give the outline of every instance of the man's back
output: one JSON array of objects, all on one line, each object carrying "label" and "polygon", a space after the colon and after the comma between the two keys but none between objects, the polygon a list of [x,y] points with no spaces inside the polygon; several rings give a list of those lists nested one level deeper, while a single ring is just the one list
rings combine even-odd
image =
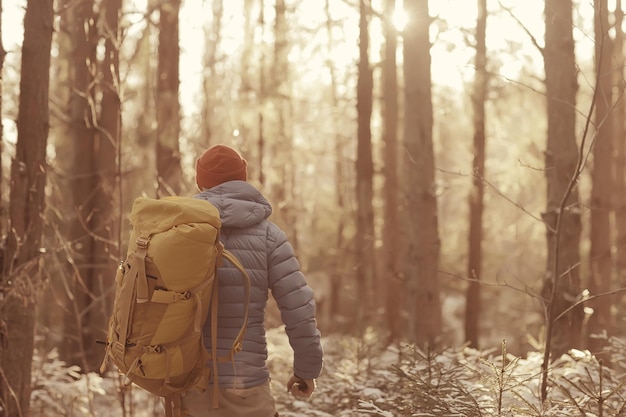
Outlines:
[{"label": "man's back", "polygon": [[[298,263],[284,233],[267,219],[271,213],[271,207],[265,198],[251,185],[242,181],[231,181],[201,192],[197,197],[211,201],[218,208],[222,220],[221,239],[226,249],[230,250],[240,261],[250,276],[252,288],[249,309],[248,326],[242,352],[237,354],[235,367],[228,363],[219,364],[220,385],[225,386],[247,387],[257,385],[270,378],[265,363],[267,355],[264,326],[265,310],[270,289],[281,311],[281,315],[296,351],[306,359],[295,364],[296,374],[303,378],[320,373],[322,352],[315,320],[315,307],[312,290],[307,285]],[[234,268],[226,265],[218,270],[219,288],[219,300],[218,349],[226,349],[235,337],[243,319],[241,277]],[[317,345],[321,348],[306,352]],[[205,340],[205,345],[210,346],[210,340]],[[293,332],[297,329],[298,335]]]},{"label": "man's back", "polygon": [[[251,286],[248,319],[242,351],[235,354],[233,363],[218,363],[218,381],[220,388],[220,409],[208,411],[213,400],[205,394],[191,394],[183,401],[191,416],[242,416],[267,417],[277,415],[269,383],[270,374],[266,365],[267,353],[264,324],[267,301],[270,291],[278,304],[288,337],[294,350],[294,373],[286,385],[296,396],[310,396],[315,388],[315,379],[321,374],[323,353],[315,316],[315,304],[312,290],[308,285],[285,233],[268,219],[273,210],[266,198],[252,185],[247,182],[247,162],[233,149],[223,145],[215,145],[203,153],[196,163],[196,182],[201,192],[194,197],[210,201],[220,212],[221,225],[220,238],[225,247],[237,257],[250,276]],[[240,275],[226,261],[217,274],[219,284],[217,349],[219,357],[228,349],[244,320],[243,289]],[[210,349],[212,345],[209,329],[205,329],[205,346]]]}]

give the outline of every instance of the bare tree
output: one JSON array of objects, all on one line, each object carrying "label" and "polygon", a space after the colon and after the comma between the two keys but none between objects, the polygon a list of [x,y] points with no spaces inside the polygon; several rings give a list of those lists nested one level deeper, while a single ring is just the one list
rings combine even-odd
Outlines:
[{"label": "bare tree", "polygon": [[419,345],[434,345],[441,334],[441,306],[438,275],[440,248],[435,177],[435,165],[433,143],[433,115],[431,89],[431,64],[429,31],[430,21],[428,2],[424,0],[403,3],[409,20],[404,32],[404,64],[405,92],[404,145],[402,162],[403,194],[402,213],[405,251],[402,261],[403,274],[407,284],[407,301],[409,312],[409,336]]},{"label": "bare tree", "polygon": [[182,172],[179,145],[180,124],[179,83],[179,59],[180,55],[179,38],[179,15],[181,0],[172,0],[165,2],[161,2],[159,6],[160,11],[157,80],[156,108],[157,112],[157,171],[158,185],[157,196],[175,195],[180,193],[182,182]]},{"label": "bare tree", "polygon": [[575,61],[572,18],[573,8],[571,0],[545,0],[545,47],[543,51],[547,102],[548,129],[547,134],[547,148],[545,154],[545,172],[547,184],[547,206],[543,216],[546,227],[548,258],[546,274],[542,291],[546,304],[546,343],[543,370],[542,399],[546,397],[547,370],[550,362],[550,356],[558,357],[572,348],[580,346],[583,315],[582,305],[571,308],[580,294],[580,248],[581,218],[578,188],[574,186],[578,173],[580,157],[576,139],[575,123],[576,113],[577,71]]},{"label": "bare tree", "polygon": [[122,0],[108,0],[101,4],[100,17],[100,37],[104,39],[105,53],[100,66],[101,81],[99,85],[102,94],[98,127],[94,143],[95,163],[96,171],[95,206],[93,224],[96,237],[94,243],[94,271],[90,289],[95,296],[86,315],[88,329],[86,333],[88,349],[89,365],[92,370],[101,363],[102,353],[93,342],[97,340],[106,340],[107,320],[112,310],[113,280],[117,266],[116,260],[123,258],[118,244],[121,240],[121,230],[118,212],[115,208],[120,199],[119,189],[121,177],[120,150],[121,112],[119,63],[119,48],[121,41],[121,35],[119,18],[121,14]]},{"label": "bare tree", "polygon": [[265,112],[270,122],[266,124],[266,130],[270,130],[272,140],[268,147],[274,173],[271,183],[271,198],[275,201],[277,221],[291,238],[294,249],[298,253],[299,242],[296,224],[295,190],[296,186],[296,177],[294,171],[293,157],[291,89],[291,72],[288,56],[290,48],[288,36],[289,32],[287,10],[285,0],[275,0],[275,11],[273,57],[271,65],[271,71],[265,71],[269,76],[269,86],[267,93],[272,103],[272,112]]},{"label": "bare tree", "polygon": [[400,234],[399,209],[398,146],[398,124],[399,120],[398,107],[397,44],[397,31],[394,25],[393,18],[396,6],[396,0],[386,0],[384,4],[384,17],[383,24],[385,36],[383,71],[383,84],[382,88],[383,100],[384,186],[383,190],[384,212],[384,225],[382,234],[384,254],[384,268],[378,279],[382,281],[378,288],[385,289],[386,297],[386,325],[389,332],[389,342],[400,340],[406,325],[403,321],[401,312],[404,307],[404,303],[398,256],[400,246],[397,238]]},{"label": "bare tree", "polygon": [[[257,146],[256,164],[249,164],[248,168],[250,177],[256,176],[262,186],[267,185],[267,178],[265,168],[266,147],[267,147],[265,134],[264,107],[267,93],[266,82],[266,52],[264,48],[255,46],[255,33],[257,29],[261,31],[261,39],[265,38],[264,0],[244,0],[244,17],[243,38],[240,67],[240,85],[239,92],[241,97],[242,117],[245,110],[255,107],[257,125],[252,124],[241,117],[238,122],[241,127],[241,137],[246,138],[255,138]],[[253,15],[254,8],[257,3],[259,8],[256,22]],[[259,63],[259,68],[255,71],[254,63],[256,59]],[[254,81],[258,79],[258,87]]]},{"label": "bare tree", "polygon": [[372,145],[371,124],[373,85],[372,71],[369,61],[369,20],[370,12],[364,0],[360,0],[359,47],[358,79],[357,86],[357,106],[358,122],[356,172],[357,227],[355,240],[357,261],[355,273],[358,298],[358,323],[365,323],[373,306],[372,301],[373,284],[375,280],[374,245],[373,178],[374,171],[372,156]]},{"label": "bare tree", "polygon": [[[318,305],[325,309],[326,317],[339,317],[341,312],[342,298],[342,288],[345,283],[345,277],[349,275],[348,270],[350,268],[345,260],[348,256],[346,249],[347,245],[345,231],[349,214],[347,198],[352,187],[348,179],[353,169],[352,164],[347,163],[344,155],[348,154],[346,136],[340,128],[340,98],[338,90],[340,81],[333,60],[329,59],[326,61],[330,78],[330,102],[333,109],[332,130],[335,134],[333,141],[333,151],[335,178],[334,202],[337,212],[337,229],[335,233],[334,245],[335,249],[332,253],[328,306]],[[330,0],[325,0],[324,9],[326,20],[326,27],[328,42],[326,46],[328,55],[332,55],[333,47],[333,28],[334,22],[330,10]],[[337,325],[337,321],[330,321],[329,326]]]},{"label": "bare tree", "polygon": [[476,32],[475,80],[472,96],[474,130],[472,176],[472,187],[469,198],[469,240],[468,273],[470,280],[467,290],[465,322],[465,339],[471,347],[478,348],[480,332],[479,328],[481,305],[481,294],[480,285],[482,266],[483,218],[484,202],[485,148],[486,135],[485,130],[485,104],[487,97],[488,82],[486,42],[487,5],[485,0],[477,0],[478,12]]},{"label": "bare tree", "polygon": [[203,79],[202,84],[204,98],[202,101],[202,111],[201,130],[202,148],[207,148],[211,143],[213,139],[213,133],[212,124],[214,117],[214,110],[216,103],[216,87],[218,83],[216,71],[217,71],[217,65],[220,59],[218,48],[221,41],[221,37],[223,13],[223,0],[212,0],[212,20],[211,24],[206,25],[204,29],[205,48],[203,57],[204,63]]},{"label": "bare tree", "polygon": [[613,119],[615,157],[612,165],[614,172],[614,187],[615,235],[616,252],[615,256],[616,270],[619,277],[619,285],[623,287],[626,282],[626,108],[625,104],[626,82],[624,76],[624,70],[626,63],[624,56],[624,33],[622,27],[624,19],[624,12],[621,0],[616,0],[615,19],[615,36],[613,46],[614,68],[616,69],[613,73],[614,78],[613,82],[616,99]]},{"label": "bare tree", "polygon": [[0,289],[0,370],[0,402],[5,417],[27,416],[31,387],[31,369],[34,341],[35,315],[35,298],[41,282],[40,259],[44,251],[41,247],[43,224],[42,214],[45,206],[46,158],[49,124],[48,104],[50,57],[53,28],[53,0],[28,0],[24,21],[24,36],[22,52],[19,111],[17,122],[18,133],[15,157],[11,165],[9,223]]},{"label": "bare tree", "polygon": [[[46,313],[38,317],[41,330],[51,336],[46,338],[47,348],[58,347],[61,358],[68,363],[79,365],[86,371],[97,369],[102,359],[102,348],[94,342],[104,339],[112,294],[111,285],[118,259],[117,244],[119,237],[119,224],[114,206],[118,199],[115,193],[119,175],[117,169],[119,131],[121,122],[118,66],[120,1],[114,0],[100,4],[100,10],[93,1],[78,2],[66,1],[59,2],[58,58],[54,60],[54,102],[66,105],[54,124],[56,131],[52,136],[57,153],[65,157],[56,159],[51,171],[50,219],[63,242],[58,260],[63,266],[57,273],[53,273],[49,289],[50,296],[42,300]],[[104,52],[100,61],[96,51],[100,40],[103,40]]]},{"label": "bare tree", "polygon": [[[94,282],[93,275],[94,255],[93,220],[96,207],[94,198],[97,183],[96,179],[94,143],[95,139],[96,91],[94,82],[97,71],[96,58],[97,32],[95,21],[93,0],[77,3],[66,1],[60,2],[60,28],[58,38],[61,62],[56,65],[67,69],[67,95],[61,98],[67,101],[65,111],[67,122],[63,126],[56,148],[66,157],[55,165],[55,171],[68,174],[60,176],[58,195],[54,201],[61,206],[57,209],[66,214],[59,219],[64,231],[64,238],[70,243],[61,257],[66,269],[53,277],[51,288],[65,316],[62,324],[50,323],[61,338],[59,349],[60,357],[69,364],[78,365],[85,370],[93,369],[97,363],[88,364],[87,352],[91,346],[96,347],[89,336],[88,307],[95,297],[90,284]],[[64,83],[61,75],[54,83]]]},{"label": "bare tree", "polygon": [[[612,275],[611,260],[611,231],[610,220],[612,185],[612,153],[613,149],[612,136],[612,91],[613,86],[611,44],[609,33],[609,15],[606,0],[594,0],[595,63],[595,69],[598,82],[596,86],[595,102],[595,140],[593,144],[592,186],[590,206],[591,210],[590,229],[590,271],[589,290],[591,295],[610,292]],[[611,309],[612,303],[606,296],[588,302],[594,311],[589,320],[587,345],[593,354],[599,354],[606,342],[592,336],[604,332],[611,332]]]}]

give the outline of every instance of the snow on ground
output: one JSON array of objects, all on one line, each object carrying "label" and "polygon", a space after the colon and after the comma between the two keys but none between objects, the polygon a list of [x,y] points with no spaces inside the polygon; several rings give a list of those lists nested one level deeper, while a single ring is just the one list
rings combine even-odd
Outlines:
[{"label": "snow on ground", "polygon": [[[379,400],[385,396],[384,390],[379,387],[367,386],[363,372],[391,361],[394,355],[382,356],[375,361],[368,357],[373,348],[364,342],[351,338],[336,337],[323,340],[325,351],[325,364],[323,373],[317,382],[317,388],[311,399],[297,399],[287,392],[286,384],[293,371],[292,364],[293,353],[283,328],[277,328],[267,331],[268,349],[268,365],[271,376],[271,385],[281,417],[293,417],[312,416],[317,417],[365,415],[358,410],[360,400]],[[111,417],[159,417],[164,415],[160,400],[156,397],[135,386],[124,386],[114,371],[106,379],[96,374],[80,375],[77,367],[66,367],[54,350],[42,360],[41,356],[35,355],[33,369],[33,392],[31,398],[31,417],[80,416]]]},{"label": "snow on ground", "polygon": [[[499,354],[498,349],[479,351],[462,347],[424,354],[408,345],[383,348],[374,332],[368,332],[360,338],[337,335],[324,337],[325,365],[313,396],[306,400],[297,399],[286,392],[286,383],[291,375],[293,354],[283,328],[268,330],[268,365],[272,379],[271,385],[281,417],[350,417],[363,416],[402,417],[406,416],[561,417],[570,415],[601,416],[622,416],[626,408],[626,341],[611,338],[610,366],[604,365],[587,351],[572,351],[553,362],[550,370],[549,399],[542,403],[539,399],[543,354],[531,351],[523,358]],[[97,374],[81,375],[76,367],[66,367],[53,350],[44,358],[35,354],[33,369],[33,388],[30,417],[70,416],[75,417],[162,417],[164,413],[160,400],[138,387],[124,387],[115,372],[103,379]]]}]

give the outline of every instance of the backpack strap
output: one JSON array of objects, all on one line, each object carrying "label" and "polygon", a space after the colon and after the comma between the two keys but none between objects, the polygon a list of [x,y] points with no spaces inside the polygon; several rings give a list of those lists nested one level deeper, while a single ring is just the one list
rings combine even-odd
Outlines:
[{"label": "backpack strap", "polygon": [[137,248],[133,254],[135,261],[135,266],[137,269],[136,280],[137,296],[136,294],[137,303],[144,303],[149,301],[149,292],[145,267],[145,263],[148,245],[150,241],[150,237],[138,237],[136,241]]},{"label": "backpack strap", "polygon": [[228,360],[231,361],[234,359],[234,353],[241,351],[245,332],[248,322],[250,291],[251,284],[249,276],[239,261],[230,251],[223,249],[222,252],[223,256],[237,268],[245,279],[244,292],[244,318],[242,326],[233,343],[232,348],[229,354]]},{"label": "backpack strap", "polygon": [[118,356],[123,356],[126,348],[131,312],[132,299],[134,295],[138,303],[143,303],[149,301],[149,292],[145,267],[145,262],[147,254],[147,250],[150,237],[138,237],[136,242],[137,246],[136,250],[128,257],[125,267],[129,269],[123,273],[128,274],[129,278],[122,286],[120,296],[118,299],[120,314],[119,320],[120,330],[118,340],[109,347],[119,353]]},{"label": "backpack strap", "polygon": [[180,393],[176,393],[165,397],[164,398],[165,417],[182,417],[182,397]]},{"label": "backpack strap", "polygon": [[218,303],[218,283],[216,282],[212,289],[211,306],[211,353],[213,385],[213,394],[212,408],[214,409],[218,408],[219,391],[218,376],[217,345],[217,325]]},{"label": "backpack strap", "polygon": [[213,282],[207,279],[195,287],[185,292],[178,292],[167,290],[155,289],[150,300],[153,303],[169,304],[188,299],[191,297],[195,297],[196,301],[196,311],[194,321],[194,331],[200,334],[204,318],[202,315],[202,300],[199,292],[209,286]]},{"label": "backpack strap", "polygon": [[212,363],[213,389],[213,394],[212,408],[218,408],[219,389],[217,368],[218,362],[234,361],[234,353],[239,352],[242,350],[245,331],[247,327],[249,310],[250,290],[251,284],[249,276],[237,258],[229,251],[224,248],[224,247],[217,237],[218,260],[215,267],[222,265],[222,258],[226,258],[230,262],[238,269],[244,278],[244,319],[240,330],[234,340],[227,357],[217,357],[218,297],[218,283],[216,282],[213,288],[211,303],[211,352],[210,356]]}]

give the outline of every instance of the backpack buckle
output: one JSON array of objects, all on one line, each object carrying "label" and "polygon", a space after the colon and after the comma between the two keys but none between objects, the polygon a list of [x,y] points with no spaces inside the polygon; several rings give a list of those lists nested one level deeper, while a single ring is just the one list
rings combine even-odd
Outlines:
[{"label": "backpack buckle", "polygon": [[147,248],[150,241],[150,238],[138,237],[136,241],[136,245],[140,248],[145,249]]},{"label": "backpack buckle", "polygon": [[125,353],[125,345],[119,342],[114,342],[110,345],[112,352],[113,350],[113,354],[119,356],[123,356]]}]

